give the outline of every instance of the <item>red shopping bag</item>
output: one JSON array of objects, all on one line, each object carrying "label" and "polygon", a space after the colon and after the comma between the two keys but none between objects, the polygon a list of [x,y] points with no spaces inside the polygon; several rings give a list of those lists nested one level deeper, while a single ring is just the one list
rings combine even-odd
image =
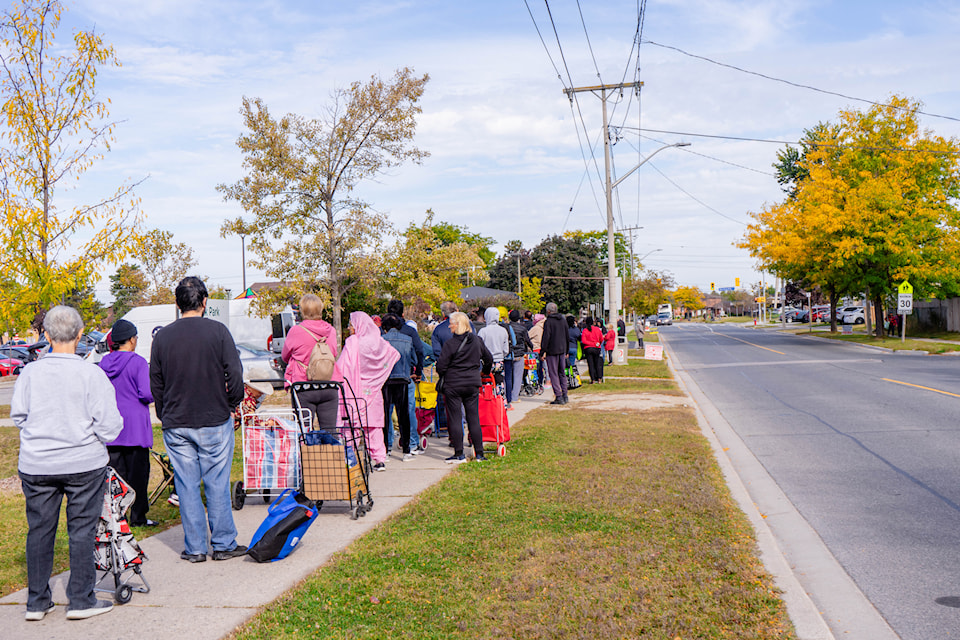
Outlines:
[{"label": "red shopping bag", "polygon": [[484,442],[504,443],[510,441],[509,424],[503,397],[492,393],[483,392],[489,386],[485,385],[481,390],[478,404],[480,421]]}]

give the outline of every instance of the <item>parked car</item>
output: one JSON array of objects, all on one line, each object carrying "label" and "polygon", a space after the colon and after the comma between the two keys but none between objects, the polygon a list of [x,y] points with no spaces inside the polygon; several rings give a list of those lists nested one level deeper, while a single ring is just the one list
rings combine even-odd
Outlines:
[{"label": "parked car", "polygon": [[280,357],[272,352],[257,348],[256,346],[248,344],[240,344],[236,345],[244,371],[246,371],[252,366],[258,365],[272,372],[275,379],[272,383],[275,389],[283,388],[284,363]]},{"label": "parked car", "polygon": [[25,347],[21,346],[10,346],[6,345],[1,347],[0,348],[0,357],[5,358],[10,358],[19,360],[26,363],[29,353]]},{"label": "parked car", "polygon": [[0,376],[20,375],[19,374],[24,364],[21,360],[13,358],[4,357],[0,359]]},{"label": "parked car", "polygon": [[784,321],[788,323],[799,322],[804,323],[809,321],[809,313],[807,310],[789,309],[784,315]]},{"label": "parked car", "polygon": [[865,324],[864,308],[859,306],[849,306],[837,311],[838,320],[842,324]]},{"label": "parked car", "polygon": [[830,316],[830,306],[828,305],[813,306],[811,317],[814,322],[829,322]]},{"label": "parked car", "polygon": [[76,354],[82,357],[91,351],[95,349],[97,343],[102,340],[105,334],[98,331],[91,331],[82,335],[76,349]]}]

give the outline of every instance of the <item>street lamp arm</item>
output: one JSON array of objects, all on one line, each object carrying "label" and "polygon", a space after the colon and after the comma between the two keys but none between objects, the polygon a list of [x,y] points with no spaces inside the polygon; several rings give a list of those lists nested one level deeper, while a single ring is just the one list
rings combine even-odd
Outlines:
[{"label": "street lamp arm", "polygon": [[611,184],[611,189],[615,188],[624,180],[637,170],[645,163],[662,150],[673,147],[681,147],[690,146],[690,143],[682,142],[661,147],[657,149],[618,179]]}]

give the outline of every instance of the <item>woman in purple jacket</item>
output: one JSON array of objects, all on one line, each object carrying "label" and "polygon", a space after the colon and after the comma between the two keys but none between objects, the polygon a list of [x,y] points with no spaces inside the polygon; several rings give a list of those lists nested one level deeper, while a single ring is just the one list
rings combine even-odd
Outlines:
[{"label": "woman in purple jacket", "polygon": [[149,366],[146,360],[134,352],[137,344],[137,330],[134,324],[121,318],[113,326],[110,333],[111,352],[98,362],[115,388],[117,405],[124,422],[123,429],[118,437],[107,445],[111,466],[135,490],[136,496],[130,510],[129,524],[133,526],[156,526],[157,522],[146,518],[149,507],[148,486],[150,471],[150,450],[153,445],[153,433],[148,405],[153,402],[150,386]]}]

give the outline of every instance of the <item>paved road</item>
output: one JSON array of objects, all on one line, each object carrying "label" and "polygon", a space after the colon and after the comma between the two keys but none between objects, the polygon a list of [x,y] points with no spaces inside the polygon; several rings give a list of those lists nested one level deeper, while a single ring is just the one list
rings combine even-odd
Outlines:
[{"label": "paved road", "polygon": [[[829,341],[728,325],[683,324],[662,329],[662,337],[682,368],[730,424],[851,577],[895,631],[906,640],[960,638],[960,498],[960,357],[899,355]],[[841,629],[834,594],[825,589],[810,594],[838,637],[852,637],[849,626]]]}]

